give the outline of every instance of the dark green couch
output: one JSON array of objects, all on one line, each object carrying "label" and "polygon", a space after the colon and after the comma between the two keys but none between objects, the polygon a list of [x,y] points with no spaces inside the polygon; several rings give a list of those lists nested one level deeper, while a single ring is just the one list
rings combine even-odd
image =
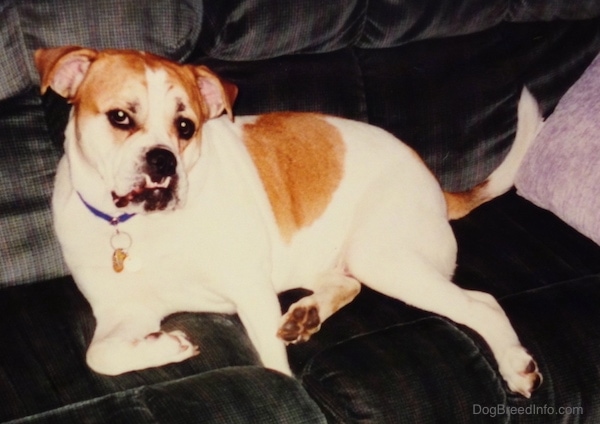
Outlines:
[{"label": "dark green couch", "polygon": [[[96,375],[85,366],[84,355],[95,325],[90,308],[67,274],[52,229],[49,201],[68,105],[53,95],[41,99],[31,55],[36,48],[68,44],[143,49],[184,62],[204,63],[240,87],[235,113],[240,115],[279,110],[318,111],[370,122],[389,130],[417,149],[447,189],[462,190],[482,181],[503,158],[514,136],[517,100],[523,83],[529,86],[547,115],[600,50],[600,3],[596,1],[522,0],[342,0],[328,3],[320,0],[101,0],[96,2],[33,0],[0,0],[0,345],[0,422],[27,423],[337,423],[484,423],[600,423],[600,247],[512,191],[453,224],[460,245],[456,282],[464,287],[487,291],[498,297],[526,347],[535,355],[546,381],[530,400],[508,393],[485,344],[470,330],[365,289],[358,298],[328,321],[310,342],[288,348],[295,379],[263,369],[236,316],[182,313],[165,319],[164,327],[184,329],[201,348],[201,355],[182,363],[113,377]],[[280,296],[283,309],[304,293],[295,290]]]}]

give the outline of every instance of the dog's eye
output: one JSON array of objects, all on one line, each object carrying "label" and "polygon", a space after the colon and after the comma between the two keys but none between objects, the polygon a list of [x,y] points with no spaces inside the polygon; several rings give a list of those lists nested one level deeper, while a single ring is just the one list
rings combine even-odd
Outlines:
[{"label": "dog's eye", "polygon": [[112,110],[107,113],[108,120],[115,128],[127,130],[133,128],[135,124],[127,112],[119,109],[115,109],[117,110]]},{"label": "dog's eye", "polygon": [[181,139],[188,140],[193,136],[196,130],[195,124],[191,120],[187,118],[178,118],[175,123],[178,134]]}]

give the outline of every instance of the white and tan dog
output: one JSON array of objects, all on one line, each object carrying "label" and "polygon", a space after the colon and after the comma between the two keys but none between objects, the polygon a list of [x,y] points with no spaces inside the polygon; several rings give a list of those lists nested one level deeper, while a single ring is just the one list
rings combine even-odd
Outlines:
[{"label": "white and tan dog", "polygon": [[[65,139],[65,153],[57,172],[53,204],[56,229],[66,261],[81,292],[91,304],[98,325],[87,353],[87,362],[96,372],[112,375],[184,360],[199,353],[197,348],[181,331],[161,332],[161,319],[178,311],[238,313],[265,366],[290,375],[284,344],[307,340],[327,318],[358,295],[360,283],[419,308],[440,314],[477,331],[489,344],[509,389],[528,397],[541,381],[541,376],[498,303],[488,294],[460,289],[451,282],[458,251],[449,220],[510,188],[519,161],[541,122],[536,103],[526,90],[520,102],[517,139],[509,156],[487,181],[466,194],[443,194],[439,184],[415,152],[388,133],[367,124],[315,114],[279,113],[233,119],[231,105],[238,90],[202,66],[178,65],[153,55],[131,51],[98,51],[72,47],[36,51],[43,92],[50,87],[73,105]],[[296,287],[308,288],[313,294],[299,300],[282,318],[277,293]]]}]

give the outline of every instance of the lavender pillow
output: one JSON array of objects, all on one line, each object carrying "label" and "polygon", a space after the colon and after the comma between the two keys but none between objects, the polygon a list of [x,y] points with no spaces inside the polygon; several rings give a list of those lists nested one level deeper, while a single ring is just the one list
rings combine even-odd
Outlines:
[{"label": "lavender pillow", "polygon": [[516,186],[519,194],[535,204],[552,212],[583,234],[600,244],[600,56],[598,56],[579,79],[562,98],[554,112],[546,121],[544,126],[525,157],[516,179]]}]

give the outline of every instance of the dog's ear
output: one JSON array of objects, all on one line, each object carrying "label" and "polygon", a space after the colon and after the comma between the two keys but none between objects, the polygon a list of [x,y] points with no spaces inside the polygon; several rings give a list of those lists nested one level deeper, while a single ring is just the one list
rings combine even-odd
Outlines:
[{"label": "dog's ear", "polygon": [[237,86],[232,83],[222,80],[208,68],[204,66],[195,66],[194,71],[200,92],[208,109],[209,119],[219,116],[225,111],[233,122],[233,113],[232,106],[237,96],[238,90]]},{"label": "dog's ear", "polygon": [[41,91],[43,95],[49,87],[55,92],[66,99],[71,100],[75,95],[90,65],[98,55],[98,51],[72,46],[46,49],[39,49],[35,51],[35,64],[41,79]]}]

